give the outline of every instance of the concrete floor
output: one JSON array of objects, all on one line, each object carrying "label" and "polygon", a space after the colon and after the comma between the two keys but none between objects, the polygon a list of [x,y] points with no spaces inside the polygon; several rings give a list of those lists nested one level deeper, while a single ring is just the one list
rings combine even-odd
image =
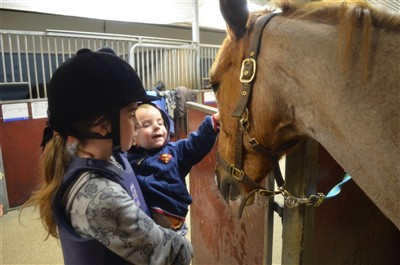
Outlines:
[{"label": "concrete floor", "polygon": [[[7,265],[16,264],[21,265],[25,264],[36,265],[50,265],[63,264],[63,258],[60,244],[57,239],[50,237],[46,240],[46,233],[39,217],[38,211],[34,211],[32,207],[23,210],[22,212],[18,209],[12,210],[0,217],[0,265]],[[274,214],[274,231],[272,264],[275,265],[281,264],[282,230],[281,218],[276,214]],[[189,231],[186,237],[190,240],[191,237],[189,225]],[[186,224],[190,224],[190,215],[189,213]],[[274,198],[282,204],[281,197]],[[190,187],[189,182],[190,177],[187,177],[187,186]],[[226,265],[224,264],[211,264],[214,265]]]},{"label": "concrete floor", "polygon": [[63,264],[63,260],[60,243],[52,237],[50,237],[46,240],[46,234],[42,224],[38,216],[38,212],[34,213],[33,208],[25,208],[19,218],[20,210],[13,210],[0,217],[0,235],[1,239],[0,248],[0,264],[4,265],[13,264]]},{"label": "concrete floor", "polygon": [[[57,239],[50,237],[45,241],[46,234],[42,224],[38,216],[38,211],[34,212],[32,208],[27,208],[20,214],[20,210],[13,210],[0,217],[0,265],[23,264],[49,264],[53,265],[58,264],[63,264],[63,259],[60,245]],[[276,235],[274,241],[273,264],[280,264],[281,232],[280,219],[276,216],[274,234]],[[187,236],[190,240],[190,231]],[[187,223],[191,223],[189,219]]]},{"label": "concrete floor", "polygon": [[[9,265],[14,264],[23,265],[27,264],[32,265],[52,265],[63,264],[63,259],[60,242],[56,239],[50,236],[46,241],[46,233],[40,220],[38,212],[31,207],[23,210],[22,212],[18,209],[12,210],[0,217],[0,265]],[[274,213],[274,230],[273,247],[272,264],[277,265],[281,264],[282,233],[282,226],[280,217]],[[280,197],[274,198],[281,204],[283,202]],[[189,225],[189,231],[186,237],[190,240],[191,237]],[[190,213],[187,219],[187,224],[190,224]],[[190,187],[189,182],[190,177],[187,177],[187,186]],[[214,265],[226,265],[224,264],[211,264]]]}]

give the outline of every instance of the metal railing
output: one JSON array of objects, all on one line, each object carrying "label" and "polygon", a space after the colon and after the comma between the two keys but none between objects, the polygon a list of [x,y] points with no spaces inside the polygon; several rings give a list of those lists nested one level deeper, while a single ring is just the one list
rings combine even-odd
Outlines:
[{"label": "metal railing", "polygon": [[182,86],[192,89],[198,88],[197,64],[196,59],[198,55],[196,47],[193,45],[166,45],[142,43],[139,43],[132,46],[129,58],[129,62],[137,72],[141,79],[145,88],[150,90],[158,81],[162,81],[167,89]]},{"label": "metal railing", "polygon": [[53,72],[59,65],[72,56],[81,48],[96,50],[104,46],[112,47],[119,56],[130,63],[138,73],[146,89],[151,90],[158,81],[163,81],[168,89],[180,86],[184,86],[190,89],[201,89],[205,86],[204,81],[208,79],[208,73],[219,47],[218,45],[198,45],[186,40],[148,37],[84,32],[49,30],[44,32],[0,30],[0,84],[6,85],[10,83],[27,83],[29,87],[26,97],[19,100],[30,101],[42,100],[47,98],[46,85],[49,81]]}]

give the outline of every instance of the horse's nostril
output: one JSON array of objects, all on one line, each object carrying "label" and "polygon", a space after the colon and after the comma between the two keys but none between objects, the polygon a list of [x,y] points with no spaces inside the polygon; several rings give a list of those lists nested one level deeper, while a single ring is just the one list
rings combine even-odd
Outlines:
[{"label": "horse's nostril", "polygon": [[225,184],[222,188],[223,193],[222,193],[225,200],[227,201],[229,198],[230,184]]},{"label": "horse's nostril", "polygon": [[239,197],[240,193],[240,192],[237,185],[230,185],[229,190],[229,197],[231,200],[235,200]]},{"label": "horse's nostril", "polygon": [[221,182],[221,184],[220,182],[218,188],[224,200],[227,202],[229,201],[231,185],[229,183],[225,182]]}]

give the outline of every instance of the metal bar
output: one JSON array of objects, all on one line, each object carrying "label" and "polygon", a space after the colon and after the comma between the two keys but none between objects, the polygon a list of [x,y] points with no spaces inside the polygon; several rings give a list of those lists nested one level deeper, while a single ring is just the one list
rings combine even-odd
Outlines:
[{"label": "metal bar", "polygon": [[0,42],[1,54],[2,58],[2,62],[3,72],[4,82],[7,82],[6,71],[5,53],[4,51],[6,50],[4,49],[3,36],[5,35],[1,34]]},{"label": "metal bar", "polygon": [[32,99],[32,87],[31,82],[30,69],[29,58],[28,43],[28,39],[26,35],[24,36],[25,44],[26,66],[26,70],[28,79],[29,87],[29,98]]},{"label": "metal bar", "polygon": [[19,77],[19,82],[23,82],[22,68],[21,51],[20,44],[19,35],[16,36],[17,46],[17,50],[18,62],[19,76],[20,78]]},{"label": "metal bar", "polygon": [[11,35],[8,35],[8,40],[10,49],[9,53],[10,55],[11,75],[11,81],[14,82],[15,82],[14,67],[13,56],[12,47],[11,49],[12,45]]},{"label": "metal bar", "polygon": [[146,78],[146,82],[147,80],[145,88],[148,89],[152,88],[151,87],[150,70],[150,63],[149,54],[149,50],[147,47],[145,50],[146,61],[145,59],[146,65],[146,73],[145,71]]},{"label": "metal bar", "polygon": [[149,64],[151,65],[151,78],[150,78],[152,81],[151,85],[153,90],[155,83],[156,85],[157,80],[156,80],[157,78],[155,69],[158,67],[155,65],[154,64],[154,54],[155,50],[153,48],[150,52],[150,60]]},{"label": "metal bar", "polygon": [[[126,60],[134,67],[147,89],[151,89],[156,82],[161,81],[169,88],[174,88],[182,84],[190,88],[198,88],[197,83],[202,84],[197,80],[202,80],[204,70],[200,71],[200,67],[195,64],[204,48],[201,44],[198,52],[192,41],[111,34],[64,31],[49,31],[45,32],[0,30],[1,35],[0,42],[2,61],[2,73],[4,77],[3,82],[15,81],[25,81],[29,83],[29,101],[33,101],[32,84],[36,83],[36,91],[40,99],[40,84],[43,78],[44,95],[46,99],[46,84],[54,71],[59,65],[72,56],[81,48],[85,47],[96,50],[105,44],[113,48],[120,57]],[[207,68],[203,60],[200,65]],[[6,58],[9,52],[10,59]],[[26,57],[22,58],[24,53]]]},{"label": "metal bar", "polygon": [[36,88],[37,95],[39,95],[38,73],[37,68],[36,53],[36,49],[35,38],[36,37],[32,36],[32,45],[33,49],[32,53],[33,57],[34,71],[34,76],[35,80]]},{"label": "metal bar", "polygon": [[[42,75],[43,93],[43,97],[45,97],[45,87],[46,89],[45,83],[46,85],[45,68],[44,59],[43,46],[42,37],[40,37],[40,51],[41,59]],[[36,98],[41,98],[40,94],[40,90]]]},{"label": "metal bar", "polygon": [[159,59],[159,52],[157,49],[155,52],[154,63],[155,61],[155,75],[158,83],[159,80],[161,80],[160,74]]}]

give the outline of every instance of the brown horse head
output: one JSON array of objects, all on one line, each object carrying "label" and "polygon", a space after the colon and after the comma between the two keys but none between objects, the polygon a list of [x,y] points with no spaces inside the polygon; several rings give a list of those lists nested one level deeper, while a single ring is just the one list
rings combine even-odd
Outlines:
[{"label": "brown horse head", "polygon": [[[294,114],[292,110],[269,85],[268,80],[262,80],[265,75],[258,75],[252,89],[247,108],[240,117],[232,117],[233,112],[241,100],[242,91],[240,77],[242,61],[249,56],[248,51],[250,39],[262,37],[254,35],[254,22],[262,14],[258,13],[249,14],[246,1],[220,1],[221,11],[227,24],[227,35],[210,71],[210,79],[211,85],[216,92],[221,124],[221,132],[219,137],[218,154],[222,161],[226,161],[226,165],[234,165],[238,154],[241,153],[241,168],[246,177],[259,184],[268,174],[272,168],[271,154],[259,150],[251,146],[250,139],[256,140],[260,147],[271,152],[278,159],[293,146],[302,139],[294,125]],[[235,200],[253,190],[256,186],[245,183],[241,183],[233,177],[230,170],[218,163],[216,170],[216,178],[219,190],[225,200]],[[242,135],[238,133],[238,124],[245,122],[242,129],[246,132]],[[236,143],[241,142],[243,136],[243,145]]]},{"label": "brown horse head", "polygon": [[[354,180],[375,202],[399,228],[399,209],[389,203],[397,198],[399,191],[395,184],[398,174],[399,140],[399,103],[398,90],[399,83],[398,64],[400,56],[398,45],[400,30],[400,15],[371,7],[366,1],[349,0],[343,1],[321,1],[306,3],[283,0],[278,4],[281,13],[260,29],[260,25],[271,11],[248,13],[246,0],[235,1],[220,0],[221,12],[227,24],[227,35],[210,71],[210,82],[215,91],[220,114],[221,130],[218,146],[218,160],[216,175],[219,190],[226,200],[244,198],[243,203],[258,190],[262,190],[261,182],[272,170],[276,178],[276,161],[306,137],[312,138],[321,144]],[[259,49],[254,49],[254,41],[260,44]],[[375,194],[381,194],[377,199]]]}]

